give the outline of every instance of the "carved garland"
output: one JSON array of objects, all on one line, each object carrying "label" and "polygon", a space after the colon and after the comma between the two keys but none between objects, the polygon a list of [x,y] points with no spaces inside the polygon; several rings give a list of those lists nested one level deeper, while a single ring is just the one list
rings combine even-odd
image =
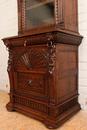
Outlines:
[{"label": "carved garland", "polygon": [[48,69],[49,67],[49,73],[52,74],[53,74],[54,68],[55,68],[55,64],[56,60],[55,61],[56,57],[56,53],[55,55],[56,51],[55,53],[56,49],[56,47],[53,40],[52,41],[53,37],[50,35],[48,39],[48,45],[47,43],[48,47],[49,59]]},{"label": "carved garland", "polygon": [[8,45],[10,45],[10,41],[9,40],[5,40],[5,42],[3,39],[5,46],[6,44],[7,51],[9,52],[8,63],[7,71],[9,72],[11,69],[12,64],[13,60],[13,53],[10,46]]},{"label": "carved garland", "polygon": [[8,64],[7,71],[9,72],[11,69],[13,58],[12,51],[9,47],[8,49],[9,55]]}]

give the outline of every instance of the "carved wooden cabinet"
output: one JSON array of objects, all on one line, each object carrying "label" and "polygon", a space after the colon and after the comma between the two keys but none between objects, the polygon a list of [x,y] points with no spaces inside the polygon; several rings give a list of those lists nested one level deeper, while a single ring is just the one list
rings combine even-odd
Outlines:
[{"label": "carved wooden cabinet", "polygon": [[18,19],[19,23],[18,36],[11,37],[2,39],[9,51],[8,70],[9,77],[10,81],[10,101],[7,105],[7,110],[11,111],[15,110],[22,113],[39,120],[43,122],[49,128],[56,128],[62,124],[65,121],[79,110],[80,110],[80,106],[78,102],[78,46],[80,45],[82,38],[78,32],[77,4],[77,0],[18,0]]}]

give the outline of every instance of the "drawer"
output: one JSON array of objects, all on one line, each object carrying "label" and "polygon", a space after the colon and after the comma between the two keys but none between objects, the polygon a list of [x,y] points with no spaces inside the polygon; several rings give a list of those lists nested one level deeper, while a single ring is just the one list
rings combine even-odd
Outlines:
[{"label": "drawer", "polygon": [[34,45],[43,44],[47,43],[47,41],[49,38],[50,37],[48,33],[48,35],[44,34],[40,34],[40,35],[35,36],[37,35],[33,36],[35,35],[29,36],[30,35],[26,36],[28,35],[20,37],[15,37],[12,39],[10,39],[11,45],[11,46],[15,47],[19,46],[23,46]]},{"label": "drawer", "polygon": [[47,99],[48,95],[48,88],[49,90],[48,83],[48,79],[46,75],[46,74],[27,73],[21,72],[23,73],[19,72],[16,72],[15,75],[15,83],[14,81],[15,87],[15,92],[20,93],[18,94],[24,95],[28,97],[33,97],[31,96],[35,97],[42,98],[46,99],[45,98]]},{"label": "drawer", "polygon": [[40,44],[38,45],[42,44],[46,44],[48,40],[49,42],[49,38],[51,40],[53,40],[53,39],[52,35],[47,33],[48,34],[44,33],[46,34],[31,35],[22,36],[14,37],[11,39],[10,38],[11,46],[15,47],[20,46],[26,46],[33,45],[37,45]]},{"label": "drawer", "polygon": [[48,67],[49,58],[48,49],[46,45],[41,45],[43,46],[39,45],[37,46],[33,45],[35,46],[21,47],[14,47],[13,49],[13,53],[14,57],[13,55],[14,59],[13,57],[14,66],[15,70],[20,70],[25,69],[30,70],[34,69],[32,70],[37,69],[43,69]]}]

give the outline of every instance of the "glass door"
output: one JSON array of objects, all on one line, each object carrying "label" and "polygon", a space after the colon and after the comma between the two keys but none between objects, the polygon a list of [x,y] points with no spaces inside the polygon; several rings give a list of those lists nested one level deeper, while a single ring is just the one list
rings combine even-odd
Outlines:
[{"label": "glass door", "polygon": [[25,29],[28,30],[33,28],[47,25],[52,24],[54,24],[54,0],[25,0]]}]

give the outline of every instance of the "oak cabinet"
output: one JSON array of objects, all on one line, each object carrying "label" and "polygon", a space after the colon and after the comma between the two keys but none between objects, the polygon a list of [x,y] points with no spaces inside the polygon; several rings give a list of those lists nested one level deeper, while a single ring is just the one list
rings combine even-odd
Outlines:
[{"label": "oak cabinet", "polygon": [[8,67],[8,71],[10,82],[10,101],[7,105],[7,110],[11,111],[15,110],[31,117],[39,120],[45,124],[49,128],[56,128],[69,118],[79,110],[80,110],[80,106],[78,102],[78,46],[80,45],[82,38],[78,32],[77,4],[77,0],[18,0],[18,13],[19,29],[18,36],[11,37],[3,39],[4,43],[8,49],[9,53]]}]

